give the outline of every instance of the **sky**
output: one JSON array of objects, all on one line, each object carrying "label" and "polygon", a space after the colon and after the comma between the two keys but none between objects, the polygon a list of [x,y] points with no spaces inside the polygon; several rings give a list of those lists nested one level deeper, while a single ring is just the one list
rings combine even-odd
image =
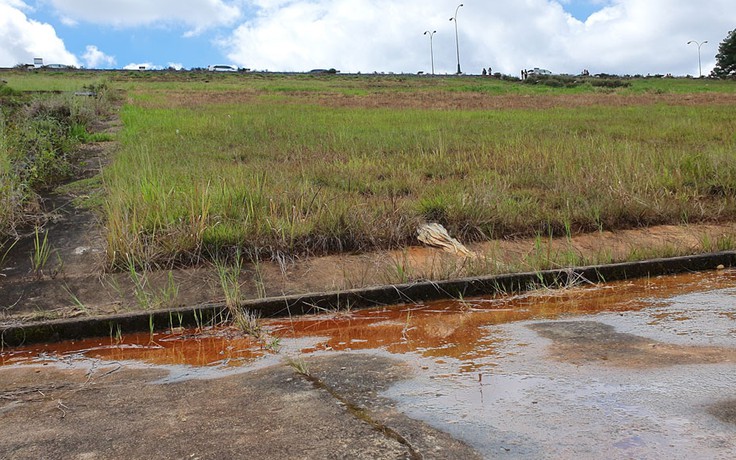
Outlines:
[{"label": "sky", "polygon": [[462,72],[479,75],[483,68],[516,76],[522,68],[541,67],[556,73],[576,74],[587,68],[592,73],[698,75],[698,46],[687,41],[707,42],[700,47],[704,75],[713,68],[719,44],[736,25],[736,5],[733,0],[467,0],[459,7],[458,0],[0,0],[0,67],[11,67],[41,57],[46,64],[65,64],[88,68],[193,68],[224,63],[254,70],[283,71],[307,71],[317,68],[334,68],[344,73],[430,73],[432,57],[437,74],[455,73],[459,58]]}]

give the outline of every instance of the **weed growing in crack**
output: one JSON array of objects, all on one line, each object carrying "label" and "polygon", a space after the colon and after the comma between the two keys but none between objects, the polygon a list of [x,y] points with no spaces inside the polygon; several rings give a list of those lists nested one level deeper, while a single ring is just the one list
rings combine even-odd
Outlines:
[{"label": "weed growing in crack", "polygon": [[404,325],[402,329],[402,340],[407,341],[408,341],[408,332],[413,329],[415,328],[411,326],[411,311],[410,309],[407,313],[406,319]]},{"label": "weed growing in crack", "polygon": [[4,244],[8,244],[6,243],[0,243],[0,268],[1,270],[7,257],[9,253],[18,242],[20,240],[16,239],[10,244],[9,244],[7,249],[6,250]]},{"label": "weed growing in crack", "polygon": [[461,311],[465,313],[471,312],[475,305],[467,301],[464,297],[462,293],[458,293],[457,301],[458,301],[461,307]]},{"label": "weed growing in crack", "polygon": [[260,323],[260,316],[255,312],[245,309],[238,308],[234,313],[233,321],[235,326],[244,333],[258,340],[263,339],[265,333]]},{"label": "weed growing in crack", "polygon": [[292,357],[287,357],[286,361],[288,365],[292,367],[296,372],[302,375],[308,376],[310,375],[308,363],[301,357],[294,358]]},{"label": "weed growing in crack", "polygon": [[154,316],[152,315],[153,314],[149,315],[149,343],[153,343],[154,334],[155,328],[154,320]]},{"label": "weed growing in crack", "polygon": [[191,311],[195,321],[197,331],[202,331],[204,325],[203,316],[201,311],[195,309],[195,310]]},{"label": "weed growing in crack", "polygon": [[731,235],[721,235],[715,238],[714,238],[707,234],[706,234],[701,237],[700,244],[701,248],[705,251],[710,252],[716,252],[730,250],[736,248],[736,239]]},{"label": "weed growing in crack", "polygon": [[77,310],[81,311],[82,313],[87,314],[89,313],[87,306],[77,297],[65,283],[63,286],[64,290],[68,293],[72,300]]},{"label": "weed growing in crack", "polygon": [[255,254],[252,258],[252,262],[254,267],[254,281],[257,293],[257,297],[262,299],[267,297],[263,273],[260,258],[258,253],[258,249],[256,249]]},{"label": "weed growing in crack", "polygon": [[[240,280],[244,268],[242,254],[239,247],[229,262],[220,257],[214,257],[214,263],[225,299],[225,305],[229,318],[237,329],[259,341],[265,342],[265,348],[272,350],[278,349],[278,340],[272,337],[263,329],[258,312],[242,308],[242,284]],[[257,255],[253,258],[255,267],[256,285],[259,292],[259,297],[265,297],[265,291]]]},{"label": "weed growing in crack", "polygon": [[149,277],[149,273],[145,268],[139,272],[135,261],[129,256],[127,260],[127,270],[129,277],[133,284],[133,294],[139,307],[146,309],[154,309],[166,306],[170,306],[174,305],[179,293],[179,288],[172,271],[167,271],[167,279],[163,287],[157,288],[153,287]]},{"label": "weed growing in crack", "polygon": [[266,343],[264,347],[267,350],[272,352],[277,353],[280,351],[281,345],[281,338],[272,336],[270,336],[270,338]]},{"label": "weed growing in crack", "polygon": [[[52,247],[48,239],[48,232],[42,232],[39,227],[35,227],[33,244],[34,243],[33,249],[30,256],[32,271],[38,280],[43,276],[46,266],[53,251]],[[41,233],[43,233],[43,238],[41,238]],[[57,260],[61,263],[60,258]]]},{"label": "weed growing in crack", "polygon": [[109,323],[110,331],[110,340],[116,344],[120,344],[123,340],[122,329],[120,323]]},{"label": "weed growing in crack", "polygon": [[170,333],[183,330],[183,320],[184,316],[181,312],[177,312],[178,326],[174,326],[174,317],[172,312],[169,312],[169,329]]},{"label": "weed growing in crack", "polygon": [[239,248],[230,264],[221,258],[215,258],[214,262],[220,283],[225,299],[225,305],[232,314],[239,307],[241,300],[241,285],[240,278],[243,267],[241,254]]},{"label": "weed growing in crack", "polygon": [[167,271],[167,281],[164,287],[159,291],[159,295],[158,302],[161,305],[165,305],[170,306],[175,303],[179,293],[179,287],[174,277],[173,271]]},{"label": "weed growing in crack", "polygon": [[736,238],[732,235],[723,235],[716,239],[716,246],[715,246],[718,251],[724,251],[736,249]]},{"label": "weed growing in crack", "polygon": [[412,278],[412,270],[407,251],[402,249],[401,256],[396,256],[391,258],[391,272],[388,276],[389,282],[400,284],[407,284]]}]

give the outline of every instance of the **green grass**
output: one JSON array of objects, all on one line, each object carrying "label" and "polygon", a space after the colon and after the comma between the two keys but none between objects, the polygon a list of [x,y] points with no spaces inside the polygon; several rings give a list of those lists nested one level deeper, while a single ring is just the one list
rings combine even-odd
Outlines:
[{"label": "green grass", "polygon": [[554,234],[670,223],[724,220],[736,218],[736,164],[733,160],[736,121],[729,106],[691,107],[662,105],[539,110],[455,111],[341,108],[258,102],[246,105],[209,105],[186,109],[152,109],[128,105],[122,114],[126,129],[121,138],[123,147],[114,165],[106,171],[110,254],[122,254],[131,250],[158,260],[185,259],[211,247],[270,248],[270,252],[315,253],[399,246],[412,241],[418,222],[438,220],[464,241],[512,235]]},{"label": "green grass", "polygon": [[[250,90],[265,93],[318,92],[353,95],[366,95],[383,92],[449,91],[480,92],[495,94],[522,94],[586,92],[597,92],[589,83],[575,88],[552,88],[541,85],[523,85],[515,82],[477,76],[456,77],[452,76],[374,75],[326,75],[259,73],[234,73],[148,71],[104,72],[73,70],[58,72],[43,70],[26,71],[13,69],[0,71],[0,77],[8,82],[8,86],[18,91],[81,91],[84,86],[97,84],[101,81],[108,81],[121,90],[151,92],[177,90],[206,91]],[[661,92],[669,93],[736,92],[736,86],[733,82],[707,79],[665,78],[645,78],[627,79],[632,87],[623,90],[624,93]]]},{"label": "green grass", "polygon": [[5,70],[0,73],[0,78],[8,82],[8,86],[17,91],[23,92],[30,91],[81,91],[85,85],[98,82],[101,78],[100,73],[75,71],[53,72],[42,70],[29,71],[21,70]]},{"label": "green grass", "polygon": [[[192,263],[239,248],[253,260],[283,254],[311,254],[399,247],[414,242],[418,224],[436,220],[464,242],[506,237],[563,236],[584,232],[673,223],[733,220],[736,216],[736,118],[730,105],[665,105],[650,101],[643,105],[534,109],[469,110],[411,107],[416,101],[449,99],[463,93],[481,97],[586,94],[606,93],[615,96],[668,93],[733,93],[736,87],[732,82],[685,79],[632,79],[628,88],[597,88],[587,82],[568,89],[476,77],[352,76],[146,72],[115,72],[106,77],[109,86],[127,91],[119,153],[102,176],[109,262],[120,269],[130,260],[169,266]],[[14,87],[60,89],[98,84],[100,75],[78,72],[57,75],[33,72],[7,75]],[[367,101],[379,96],[390,102],[393,97],[418,96],[400,107],[364,108],[329,101]]]}]

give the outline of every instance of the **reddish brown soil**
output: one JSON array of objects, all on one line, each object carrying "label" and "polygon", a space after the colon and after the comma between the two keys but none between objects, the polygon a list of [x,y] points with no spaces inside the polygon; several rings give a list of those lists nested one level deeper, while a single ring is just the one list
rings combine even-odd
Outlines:
[{"label": "reddish brown soil", "polygon": [[[296,104],[317,104],[330,107],[387,108],[405,108],[451,110],[545,109],[554,108],[572,108],[598,106],[622,107],[660,104],[693,106],[716,105],[736,105],[736,93],[703,93],[683,94],[669,93],[659,94],[652,92],[633,95],[624,95],[613,92],[588,93],[564,95],[496,95],[478,92],[451,92],[434,90],[405,92],[399,91],[385,91],[370,93],[366,95],[354,95],[300,91],[283,92],[283,103]],[[155,100],[150,102],[151,106],[186,107],[197,107],[203,104],[239,104],[256,102],[261,93],[254,90],[240,90],[236,91],[204,91],[198,92],[176,91],[166,91],[164,100]]]},{"label": "reddish brown soil", "polygon": [[736,94],[664,94],[660,95],[651,93],[628,96],[605,93],[592,93],[572,95],[494,95],[480,93],[462,92],[445,93],[441,92],[414,92],[406,93],[388,94],[384,93],[367,96],[332,96],[318,98],[320,104],[331,106],[437,109],[489,110],[496,109],[527,109],[572,108],[594,106],[611,106],[622,107],[636,105],[667,104],[674,105],[733,105],[736,101]]}]

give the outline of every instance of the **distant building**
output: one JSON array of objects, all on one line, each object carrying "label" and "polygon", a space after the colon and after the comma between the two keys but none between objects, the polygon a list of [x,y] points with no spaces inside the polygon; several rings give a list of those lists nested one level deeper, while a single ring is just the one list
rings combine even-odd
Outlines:
[{"label": "distant building", "polygon": [[34,59],[34,66],[35,68],[39,68],[43,67],[43,58],[37,57],[35,58]]}]

